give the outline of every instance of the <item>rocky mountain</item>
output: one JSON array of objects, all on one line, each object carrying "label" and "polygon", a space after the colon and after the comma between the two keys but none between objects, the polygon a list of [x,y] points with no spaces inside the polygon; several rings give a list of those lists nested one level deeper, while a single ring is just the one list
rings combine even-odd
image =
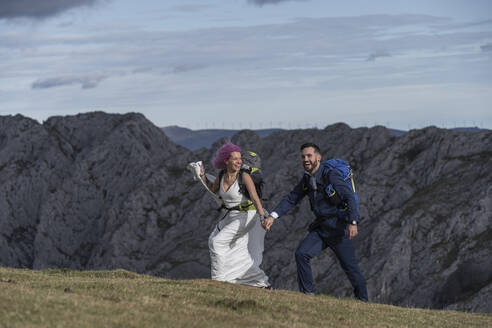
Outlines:
[{"label": "rocky mountain", "polygon": [[[205,148],[209,148],[218,140],[224,138],[230,139],[231,137],[240,132],[240,130],[226,129],[215,129],[193,130],[187,128],[176,126],[167,126],[162,128],[164,132],[173,142],[190,150],[197,150],[203,147]],[[252,130],[262,138],[270,135],[275,132],[284,131],[284,130],[276,128],[264,129]],[[483,130],[476,127],[457,127],[452,130],[466,132],[479,132]],[[407,131],[395,129],[387,129],[395,136],[403,136]]]},{"label": "rocky mountain", "polygon": [[[23,116],[0,116],[0,265],[37,269],[61,267],[76,269],[110,269],[119,268],[176,279],[210,277],[207,240],[217,218],[215,204],[184,168],[189,161],[203,160],[209,172],[213,172],[210,162],[221,141],[214,143],[211,149],[202,148],[193,152],[172,142],[164,133],[139,114],[112,115],[98,112],[64,117],[53,117],[41,124]],[[486,312],[492,313],[492,132],[488,130],[473,133],[432,128],[410,131],[399,137],[383,127],[352,129],[344,124],[334,124],[325,129],[278,131],[262,138],[253,131],[242,131],[232,137],[232,141],[261,155],[266,181],[266,208],[271,209],[295,184],[302,174],[298,148],[303,142],[312,141],[321,146],[324,158],[339,157],[346,159],[354,168],[362,219],[355,245],[361,268],[367,279],[369,294],[373,301],[398,305]],[[267,235],[263,266],[276,288],[297,290],[294,252],[313,217],[305,199],[299,207],[277,221]],[[331,252],[327,250],[312,261],[318,292],[344,297],[351,295],[351,287]]]},{"label": "rocky mountain", "polygon": [[[240,132],[240,130],[228,129],[214,129],[192,130],[187,128],[176,126],[167,126],[162,128],[165,134],[176,144],[194,151],[203,148],[211,148],[217,140],[225,138],[229,139],[236,134]],[[270,135],[275,132],[286,131],[278,128],[274,128],[270,129],[264,129],[252,130],[262,138]],[[456,131],[469,132],[479,132],[483,130],[476,127],[459,127],[452,129]],[[395,129],[387,129],[395,136],[403,136],[407,131]]]}]

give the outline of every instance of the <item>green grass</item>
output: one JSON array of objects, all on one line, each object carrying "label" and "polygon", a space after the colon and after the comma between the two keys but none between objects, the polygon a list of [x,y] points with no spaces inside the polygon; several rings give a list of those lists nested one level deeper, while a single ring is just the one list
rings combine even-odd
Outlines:
[{"label": "green grass", "polygon": [[260,327],[469,327],[492,327],[492,315],[406,308],[356,301],[352,299],[339,299],[327,296],[308,296],[296,292],[279,290],[273,291],[206,280],[169,280],[137,274],[122,270],[110,271],[91,271],[49,270],[40,271],[0,268],[0,327]]}]

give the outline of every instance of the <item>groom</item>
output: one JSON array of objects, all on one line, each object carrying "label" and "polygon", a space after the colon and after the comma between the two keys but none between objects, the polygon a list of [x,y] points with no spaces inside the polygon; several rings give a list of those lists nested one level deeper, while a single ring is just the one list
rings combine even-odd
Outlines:
[{"label": "groom", "polygon": [[[297,278],[300,291],[307,294],[314,295],[313,278],[310,264],[310,260],[326,248],[330,247],[336,255],[342,268],[353,286],[356,298],[363,301],[368,301],[368,298],[365,279],[358,266],[351,239],[358,235],[358,209],[353,191],[347,185],[340,174],[335,170],[328,171],[320,169],[321,155],[319,147],[313,143],[306,143],[301,146],[301,156],[302,164],[305,170],[305,175],[290,193],[285,196],[270,215],[262,221],[262,226],[268,231],[272,225],[274,220],[285,214],[294,207],[306,194],[310,201],[312,210],[316,216],[316,220],[310,227],[310,232],[299,245],[295,254],[297,269]],[[338,208],[329,203],[323,194],[324,190],[318,190],[318,185],[323,185],[327,175],[337,194],[347,203],[346,215],[340,217]],[[310,181],[306,185],[305,181]]]}]

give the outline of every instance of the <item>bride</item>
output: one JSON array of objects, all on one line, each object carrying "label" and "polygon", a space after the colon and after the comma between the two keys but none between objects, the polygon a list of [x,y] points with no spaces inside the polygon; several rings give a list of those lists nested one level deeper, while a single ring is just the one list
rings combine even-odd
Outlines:
[{"label": "bride", "polygon": [[[208,242],[211,259],[211,275],[214,280],[224,281],[258,287],[271,288],[266,275],[259,267],[262,261],[265,231],[261,226],[260,220],[266,216],[251,176],[242,170],[241,148],[227,141],[217,152],[213,164],[215,168],[222,171],[210,187],[211,192],[218,194],[222,200],[223,204],[219,220],[209,238]],[[251,199],[240,192],[240,181],[244,183]],[[206,183],[204,168],[200,165],[200,178]]]}]

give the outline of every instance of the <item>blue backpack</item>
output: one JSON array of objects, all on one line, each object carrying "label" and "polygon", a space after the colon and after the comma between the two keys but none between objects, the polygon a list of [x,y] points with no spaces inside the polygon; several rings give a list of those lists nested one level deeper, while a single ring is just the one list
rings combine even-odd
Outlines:
[{"label": "blue backpack", "polygon": [[[339,158],[335,158],[324,161],[320,163],[320,168],[327,168],[330,170],[336,170],[341,173],[343,179],[347,184],[349,188],[353,191],[356,202],[356,206],[358,211],[359,205],[358,197],[356,192],[352,169],[350,167],[346,162]],[[330,182],[328,174],[323,175],[323,188],[325,199],[332,205],[336,206],[340,212],[344,212],[347,208],[347,204],[345,200],[342,200]]]}]

